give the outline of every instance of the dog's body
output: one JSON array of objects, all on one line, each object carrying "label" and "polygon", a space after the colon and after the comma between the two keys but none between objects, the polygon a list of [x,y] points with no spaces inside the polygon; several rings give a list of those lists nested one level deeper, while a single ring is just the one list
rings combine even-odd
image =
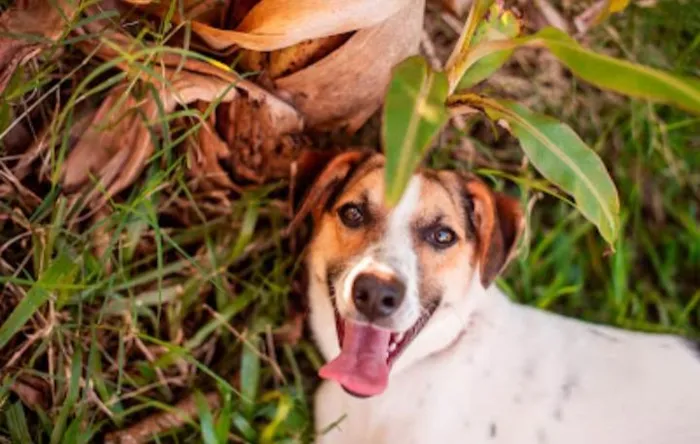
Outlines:
[{"label": "dog's body", "polygon": [[354,398],[333,381],[324,381],[316,396],[315,416],[318,430],[323,431],[333,424],[337,424],[319,436],[318,443],[347,444],[354,443],[423,443],[602,444],[700,444],[700,362],[684,341],[674,337],[637,334],[589,324],[557,316],[511,303],[494,285],[483,296],[483,303],[453,344],[430,355],[406,369],[393,372],[386,393],[367,399]]},{"label": "dog's body", "polygon": [[390,209],[383,205],[383,158],[349,153],[333,161],[317,181],[306,203],[306,213],[314,206],[314,234],[307,257],[312,332],[327,363],[319,372],[325,380],[315,397],[315,420],[319,444],[381,443],[646,444],[700,444],[700,353],[688,342],[674,336],[634,333],[577,321],[512,303],[492,283],[511,255],[523,224],[518,202],[490,190],[474,177],[464,180],[451,173],[422,172],[413,177],[399,205]]}]

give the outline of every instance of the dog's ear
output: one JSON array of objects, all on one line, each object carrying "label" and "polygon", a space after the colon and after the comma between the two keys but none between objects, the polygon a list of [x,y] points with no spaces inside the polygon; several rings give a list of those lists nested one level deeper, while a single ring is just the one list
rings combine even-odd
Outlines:
[{"label": "dog's ear", "polygon": [[511,259],[515,252],[517,244],[523,230],[525,221],[521,207],[517,200],[509,196],[492,190],[482,181],[474,177],[468,177],[465,186],[466,191],[465,202],[467,217],[471,218],[471,224],[476,235],[477,253],[480,270],[480,275],[483,286],[487,288],[503,270]]},{"label": "dog's ear", "polygon": [[353,150],[344,152],[332,151],[307,151],[300,156],[296,163],[296,172],[294,176],[292,196],[295,214],[289,226],[289,230],[293,230],[306,219],[307,215],[312,215],[315,220],[319,218],[331,196],[340,189],[358,165],[371,156],[372,152],[365,150]]}]

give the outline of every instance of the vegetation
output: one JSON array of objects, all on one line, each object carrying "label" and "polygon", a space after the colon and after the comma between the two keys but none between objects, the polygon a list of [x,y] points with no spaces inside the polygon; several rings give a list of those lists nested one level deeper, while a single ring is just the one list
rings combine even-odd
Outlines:
[{"label": "vegetation", "polygon": [[[308,442],[312,436],[312,395],[321,359],[303,329],[304,299],[298,276],[301,245],[284,230],[290,216],[285,168],[289,166],[278,139],[302,146],[359,143],[380,144],[379,112],[353,136],[320,134],[308,122],[320,113],[297,101],[294,110],[256,87],[270,80],[255,74],[255,51],[226,53],[228,34],[208,41],[201,25],[192,27],[178,7],[150,12],[160,20],[112,9],[86,10],[102,2],[83,2],[70,19],[70,28],[41,38],[42,55],[27,57],[7,80],[0,106],[0,442],[73,443],[98,441],[143,442],[157,436],[160,442]],[[575,317],[638,330],[672,332],[696,338],[700,329],[700,118],[671,106],[621,97],[580,82],[541,48],[525,47],[502,57],[484,82],[470,85],[469,94],[513,100],[564,122],[602,159],[620,198],[618,227],[603,239],[565,193],[572,191],[543,179],[523,155],[521,141],[477,111],[459,115],[411,148],[431,166],[470,169],[521,198],[528,211],[529,228],[518,257],[498,282],[515,300]],[[700,9],[691,2],[660,0],[650,7],[631,6],[577,37],[584,48],[686,77],[700,78]],[[230,102],[262,122],[275,116],[281,120],[240,132],[261,135],[270,127],[296,128],[295,117],[300,109],[309,124],[303,132],[278,134],[269,152],[266,138],[253,148],[225,135]],[[445,62],[461,31],[449,26],[455,19],[433,3],[427,4],[425,57]],[[231,82],[268,105],[247,108],[232,91]],[[518,31],[538,32],[532,11],[525,11]],[[582,12],[562,1],[557,7],[568,22]],[[87,125],[103,125],[101,137],[92,137]],[[216,140],[222,140],[232,153],[220,155]],[[117,164],[114,158],[128,149],[129,161]],[[107,31],[92,26],[106,21],[117,27]],[[447,73],[442,105],[453,81]],[[421,74],[442,71],[420,64]],[[25,39],[30,53],[38,42]],[[231,170],[230,163],[249,167]]]}]

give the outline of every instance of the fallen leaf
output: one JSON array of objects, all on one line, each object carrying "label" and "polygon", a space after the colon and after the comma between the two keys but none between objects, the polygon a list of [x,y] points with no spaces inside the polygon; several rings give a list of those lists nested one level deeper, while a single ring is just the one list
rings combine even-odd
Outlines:
[{"label": "fallen leaf", "polygon": [[45,410],[48,406],[48,389],[46,381],[34,376],[28,375],[21,375],[10,385],[9,389],[18,396],[24,405],[36,411]]},{"label": "fallen leaf", "polygon": [[[63,166],[63,183],[67,190],[76,190],[87,183],[92,174],[101,184],[93,190],[93,198],[98,189],[103,190],[102,202],[131,184],[144,167],[154,148],[150,127],[165,114],[171,113],[177,106],[186,106],[196,101],[210,102],[250,102],[257,111],[256,116],[265,123],[263,130],[255,132],[238,132],[236,137],[257,137],[269,146],[281,141],[283,145],[289,140],[285,135],[299,133],[303,127],[303,120],[293,107],[251,82],[240,78],[237,74],[201,60],[185,58],[179,54],[165,52],[148,63],[158,67],[159,78],[150,77],[126,63],[120,63],[118,67],[140,78],[143,83],[152,83],[157,94],[149,94],[137,101],[131,94],[124,95],[126,86],[114,89],[97,111],[90,127],[72,150]],[[109,60],[123,53],[137,52],[141,45],[124,34],[104,28],[105,24],[95,20],[80,33],[100,33],[102,41],[109,39],[109,46],[91,39],[80,43],[82,49],[87,52],[95,51],[99,57]],[[135,57],[142,63],[146,62],[142,57]],[[230,146],[233,140],[226,140]]]},{"label": "fallen leaf", "polygon": [[289,47],[274,51],[269,54],[269,66],[266,73],[273,79],[296,72],[320,60],[328,55],[339,47],[348,40],[351,34],[340,34],[301,42]]},{"label": "fallen leaf", "polygon": [[[351,132],[357,129],[378,109],[389,82],[391,68],[405,58],[418,52],[426,0],[398,0],[384,1],[380,5],[368,0],[350,2],[335,0],[331,1],[307,0],[291,3],[281,0],[263,0],[252,8],[235,30],[218,29],[196,21],[191,22],[192,28],[212,49],[221,50],[236,46],[243,48],[242,59],[244,67],[256,71],[265,71],[265,77],[275,80],[273,92],[296,106],[304,116],[308,128],[322,130],[344,127]],[[165,9],[154,5],[159,14],[163,15]],[[175,17],[176,22],[182,22],[182,17]]]},{"label": "fallen leaf", "polygon": [[4,12],[0,17],[0,93],[3,92],[16,68],[20,65],[26,63],[47,48],[64,32],[68,29],[69,24],[77,10],[78,0],[58,0],[50,2],[43,0],[30,0],[32,1],[21,2]]},{"label": "fallen leaf", "polygon": [[[228,189],[235,189],[236,187],[225,170],[221,167],[220,160],[230,155],[229,148],[216,132],[215,126],[216,122],[216,114],[212,113],[206,121],[202,122],[195,136],[190,136],[187,150],[187,154],[189,159],[190,173],[194,181],[193,188],[208,191],[221,188]],[[201,101],[197,107],[203,114],[206,109],[207,104]]]},{"label": "fallen leaf", "polygon": [[275,81],[278,95],[290,101],[303,114],[308,127],[321,130],[344,127],[350,132],[355,131],[379,108],[387,89],[391,76],[391,71],[394,66],[409,56],[417,53],[421,36],[425,0],[411,0],[403,9],[378,26],[358,31],[341,47],[313,65]]},{"label": "fallen leaf", "polygon": [[[413,0],[385,0],[379,3],[373,0],[299,0],[291,3],[287,0],[262,0],[252,8],[235,30],[229,30],[213,27],[199,21],[191,21],[192,31],[214,49],[221,50],[235,46],[258,51],[270,51],[291,46],[306,40],[319,38],[377,26],[411,4]],[[167,11],[167,6],[151,3],[151,9],[162,15]],[[173,17],[173,23],[182,23],[184,18],[176,13]],[[134,0],[125,0],[134,4]]]},{"label": "fallen leaf", "polygon": [[[51,125],[47,125],[36,137],[30,145],[29,143],[29,148],[25,148],[18,161],[12,170],[14,175],[20,180],[24,179],[31,171],[32,163],[50,148],[52,140],[52,132],[54,129]],[[78,139],[85,133],[92,122],[95,110],[83,110],[75,119],[75,123],[70,127],[69,145],[73,146]],[[44,171],[44,167],[39,170],[39,176],[41,177]],[[60,142],[59,139],[54,142]]]}]

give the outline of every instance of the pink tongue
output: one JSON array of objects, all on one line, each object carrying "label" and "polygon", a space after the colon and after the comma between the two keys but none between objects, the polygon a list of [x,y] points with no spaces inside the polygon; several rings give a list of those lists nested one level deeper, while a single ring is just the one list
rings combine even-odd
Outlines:
[{"label": "pink tongue", "polygon": [[388,384],[389,368],[387,364],[387,353],[391,333],[365,324],[358,324],[351,321],[345,321],[344,330],[344,337],[340,354],[335,359],[328,363],[319,370],[319,374],[322,378],[334,380],[352,392],[364,396],[372,396],[382,393]]}]

